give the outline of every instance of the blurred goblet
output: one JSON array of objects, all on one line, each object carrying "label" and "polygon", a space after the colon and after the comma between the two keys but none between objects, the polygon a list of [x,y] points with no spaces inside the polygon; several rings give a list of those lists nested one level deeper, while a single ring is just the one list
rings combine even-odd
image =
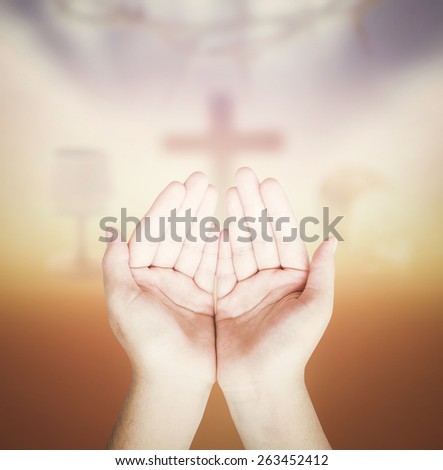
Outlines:
[{"label": "blurred goblet", "polygon": [[94,275],[100,272],[98,261],[91,259],[87,253],[86,224],[87,218],[101,213],[105,207],[110,193],[110,181],[107,159],[101,151],[90,149],[71,148],[59,150],[56,155],[56,160],[53,177],[52,196],[58,214],[71,217],[76,220],[77,240],[75,253],[56,262],[56,270],[69,275],[82,276]]}]

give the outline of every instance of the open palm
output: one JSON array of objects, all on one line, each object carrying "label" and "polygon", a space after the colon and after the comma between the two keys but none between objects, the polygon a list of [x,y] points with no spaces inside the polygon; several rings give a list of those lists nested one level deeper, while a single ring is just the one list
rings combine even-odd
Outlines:
[{"label": "open palm", "polygon": [[[327,325],[332,309],[332,285],[330,261],[334,243],[324,242],[318,249],[310,267],[306,249],[298,234],[294,241],[285,240],[298,225],[279,182],[269,178],[260,184],[254,173],[249,168],[241,168],[237,174],[237,188],[231,188],[227,194],[228,216],[243,217],[253,217],[256,222],[248,222],[248,227],[256,231],[257,237],[252,241],[238,240],[241,234],[237,225],[231,224],[228,231],[221,234],[217,275],[218,296],[216,312],[217,344],[217,377],[225,392],[236,391],[253,386],[257,380],[271,382],[289,369],[292,374],[303,374],[304,367]],[[257,222],[265,208],[272,221]],[[285,218],[283,223],[276,222],[278,218]]]},{"label": "open palm", "polygon": [[166,234],[162,241],[152,241],[161,234],[162,218],[168,220],[173,209],[177,209],[177,216],[183,216],[188,208],[199,219],[213,215],[217,198],[216,190],[209,185],[206,176],[200,173],[193,173],[184,184],[173,182],[161,193],[135,231],[129,243],[115,242],[110,245],[104,259],[105,275],[105,287],[107,287],[111,326],[131,359],[134,369],[160,376],[180,376],[198,381],[212,382],[215,378],[215,348],[213,292],[217,255],[217,243],[204,243],[198,235],[195,242],[184,240],[185,228],[177,224],[176,235],[185,241],[181,242],[171,233],[171,227],[166,223]]}]

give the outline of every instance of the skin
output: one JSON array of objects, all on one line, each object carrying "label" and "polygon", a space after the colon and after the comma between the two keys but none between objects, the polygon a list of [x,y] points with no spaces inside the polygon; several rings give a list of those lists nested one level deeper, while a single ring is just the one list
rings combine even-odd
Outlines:
[{"label": "skin", "polygon": [[[167,235],[165,241],[157,243],[150,242],[144,237],[137,243],[135,233],[128,244],[118,240],[108,245],[103,261],[104,281],[109,313],[109,321],[114,333],[125,350],[132,364],[132,383],[120,417],[108,444],[112,449],[135,449],[188,448],[199,424],[212,386],[215,380],[215,347],[213,293],[217,256],[217,243],[179,243]],[[208,185],[207,177],[200,173],[193,173],[184,184],[173,182],[162,192],[146,215],[155,221],[161,216],[168,217],[172,208],[179,208],[178,215],[189,208],[197,217],[212,216],[218,198],[215,189]]]},{"label": "skin", "polygon": [[[323,241],[310,264],[303,241],[286,242],[281,239],[298,224],[278,181],[268,179],[261,183],[249,167],[237,171],[237,186],[227,192],[226,202],[229,216],[260,216],[262,209],[267,208],[270,217],[288,217],[288,222],[277,232],[275,222],[265,225],[273,241],[264,241],[258,224],[251,225],[260,235],[252,242],[237,242],[238,226],[231,224],[228,231],[221,234],[219,243],[188,242],[180,243],[167,236],[163,242],[136,241],[135,233],[128,244],[118,240],[109,244],[103,260],[104,280],[111,327],[127,353],[133,368],[132,385],[108,445],[112,449],[135,449],[188,448],[199,424],[213,383],[217,379],[226,397],[232,416],[247,449],[329,448],[304,384],[304,368],[328,324],[332,309],[333,297],[335,240]],[[179,215],[189,208],[199,218],[214,215],[217,195],[204,174],[193,173],[184,184],[173,182],[162,192],[146,215],[151,219],[151,233],[158,232],[159,216],[168,217],[172,209],[177,208]],[[214,278],[218,281],[214,306]],[[139,228],[144,230],[145,218]]]},{"label": "skin", "polygon": [[[333,303],[334,266],[333,257],[336,246],[336,240],[325,241],[318,248],[310,265],[304,242],[299,239],[292,242],[283,242],[282,235],[289,235],[290,229],[298,225],[282,189],[277,181],[269,178],[261,183],[250,168],[242,168],[237,173],[237,187],[229,190],[227,194],[228,216],[253,216],[257,218],[263,209],[267,208],[269,216],[274,218],[274,222],[269,224],[268,233],[273,233],[273,242],[265,242],[260,235],[250,243],[241,243],[236,240],[235,227],[229,229],[229,241],[221,235],[217,276],[218,294],[216,318],[217,342],[217,379],[224,393],[234,421],[246,447],[252,449],[329,448],[328,443],[319,423],[304,383],[304,370],[308,360],[319,341],[330,319]],[[277,217],[287,217],[289,221],[282,234],[274,230]]]}]

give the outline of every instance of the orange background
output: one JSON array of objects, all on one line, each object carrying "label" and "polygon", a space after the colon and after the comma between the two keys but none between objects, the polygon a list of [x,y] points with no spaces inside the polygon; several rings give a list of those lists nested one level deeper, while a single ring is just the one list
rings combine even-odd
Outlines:
[{"label": "orange background", "polygon": [[[352,286],[354,293],[346,293],[351,281],[342,274],[340,255],[338,255],[338,282],[335,312],[331,325],[308,365],[307,384],[318,414],[333,448],[360,449],[416,449],[441,448],[441,430],[443,379],[440,366],[443,356],[441,338],[441,296],[430,296],[431,286],[418,281],[409,283],[395,281],[374,287],[374,279],[362,278]],[[1,409],[1,448],[8,449],[89,449],[103,448],[117,416],[130,380],[130,369],[126,358],[106,323],[106,310],[99,280],[88,286],[80,281],[77,285],[41,273],[34,263],[22,271],[27,280],[9,279],[7,289],[3,278],[1,348],[2,366]],[[192,446],[197,449],[242,448],[220,390],[215,386],[202,423]],[[26,283],[26,295],[22,282]]]}]

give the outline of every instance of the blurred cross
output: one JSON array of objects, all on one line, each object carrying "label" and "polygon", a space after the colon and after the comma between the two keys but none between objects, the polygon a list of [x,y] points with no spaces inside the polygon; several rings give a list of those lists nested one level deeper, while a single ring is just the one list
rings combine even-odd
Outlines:
[{"label": "blurred cross", "polygon": [[236,152],[278,152],[282,147],[282,138],[277,132],[264,130],[260,131],[242,132],[235,130],[233,126],[234,118],[234,110],[232,100],[226,94],[218,94],[213,96],[210,102],[209,113],[211,122],[208,132],[194,136],[182,135],[169,136],[165,141],[165,148],[172,152],[206,151],[212,153],[216,160],[217,170],[217,176],[222,187],[227,188],[227,171],[229,171],[229,162]]}]

